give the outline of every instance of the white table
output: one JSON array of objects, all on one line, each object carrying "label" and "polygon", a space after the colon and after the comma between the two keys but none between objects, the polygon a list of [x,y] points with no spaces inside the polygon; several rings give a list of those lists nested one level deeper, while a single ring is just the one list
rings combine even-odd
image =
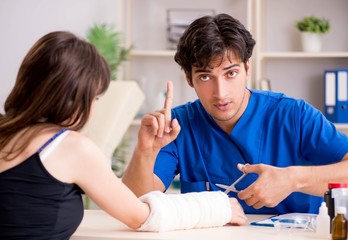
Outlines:
[{"label": "white table", "polygon": [[[85,214],[81,224],[71,239],[74,240],[100,240],[107,239],[120,240],[153,239],[157,240],[162,239],[180,239],[201,240],[205,239],[218,240],[249,239],[256,240],[282,240],[287,239],[291,240],[310,239],[317,239],[314,232],[299,230],[289,232],[287,231],[276,231],[276,229],[272,227],[250,226],[252,225],[240,226],[227,226],[215,228],[210,228],[186,230],[164,232],[160,233],[152,232],[137,232],[129,228],[103,211],[99,210],[85,210]],[[250,222],[264,219],[270,217],[270,215],[247,215]]]}]

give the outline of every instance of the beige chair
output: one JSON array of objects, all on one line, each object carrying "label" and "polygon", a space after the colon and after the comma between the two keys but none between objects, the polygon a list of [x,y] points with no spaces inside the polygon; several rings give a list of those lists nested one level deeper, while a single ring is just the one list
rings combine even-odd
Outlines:
[{"label": "beige chair", "polygon": [[110,86],[106,93],[96,102],[91,118],[82,132],[96,143],[102,150],[108,158],[111,158],[114,151],[121,141],[123,137],[140,108],[145,98],[143,93],[135,81],[111,81]]}]

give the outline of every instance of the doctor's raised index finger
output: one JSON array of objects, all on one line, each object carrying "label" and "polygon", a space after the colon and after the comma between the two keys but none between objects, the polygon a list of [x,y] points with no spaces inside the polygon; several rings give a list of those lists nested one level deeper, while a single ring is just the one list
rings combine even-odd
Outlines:
[{"label": "doctor's raised index finger", "polygon": [[165,100],[164,104],[164,108],[167,110],[171,110],[173,102],[173,85],[172,81],[168,81],[167,84],[167,88]]},{"label": "doctor's raised index finger", "polygon": [[165,132],[169,133],[170,132],[171,124],[171,112],[173,101],[173,85],[172,81],[168,81],[167,84],[167,89],[166,96],[164,104],[165,116]]}]

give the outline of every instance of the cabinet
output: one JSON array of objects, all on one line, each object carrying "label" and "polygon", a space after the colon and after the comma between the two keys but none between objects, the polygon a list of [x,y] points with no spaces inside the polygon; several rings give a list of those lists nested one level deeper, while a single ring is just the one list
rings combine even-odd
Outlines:
[{"label": "cabinet", "polygon": [[[182,72],[173,59],[175,51],[166,49],[167,35],[166,30],[167,26],[166,11],[170,9],[214,9],[216,13],[226,12],[240,20],[253,34],[257,42],[252,60],[252,75],[248,86],[252,88],[259,88],[260,79],[270,79],[272,90],[285,93],[296,98],[302,98],[323,111],[323,70],[334,68],[348,68],[348,28],[343,27],[348,21],[348,2],[344,0],[337,0],[331,1],[321,0],[218,0],[213,2],[206,0],[194,0],[190,1],[180,0],[175,1],[167,0],[124,0],[125,10],[124,18],[126,39],[128,45],[134,45],[125,73],[126,78],[138,81],[146,95],[147,101],[142,111],[147,112],[156,109],[155,99],[165,88],[166,80],[173,80],[175,89],[174,94],[174,106],[196,98],[194,91],[187,85]],[[324,36],[324,45],[322,53],[305,53],[301,51],[300,32],[293,26],[297,20],[310,15],[315,15],[319,17],[324,17],[330,20],[331,28],[330,33]]]},{"label": "cabinet", "polygon": [[[254,54],[255,80],[255,87],[258,87],[261,79],[269,79],[271,82],[271,87],[273,91],[282,92],[289,96],[304,99],[322,111],[324,110],[324,92],[323,73],[325,69],[348,68],[348,28],[344,26],[348,21],[348,2],[345,0],[336,0],[332,1],[320,0],[307,0],[303,1],[297,0],[254,0],[253,2],[255,13],[254,26],[254,32],[257,43]],[[306,53],[301,51],[300,36],[299,32],[294,26],[295,22],[306,16],[314,15],[329,19],[331,24],[331,31],[324,38],[323,52],[318,53]],[[348,124],[337,124],[337,127],[344,132],[348,131]]]},{"label": "cabinet", "polygon": [[127,6],[126,23],[126,35],[128,45],[133,45],[129,63],[125,74],[127,78],[138,81],[146,96],[145,104],[142,109],[143,113],[155,110],[162,106],[163,102],[157,103],[165,89],[167,80],[171,80],[174,84],[174,106],[196,99],[196,94],[187,84],[183,73],[180,68],[174,60],[175,51],[167,50],[167,18],[166,14],[168,9],[213,9],[217,13],[225,12],[234,16],[240,20],[243,24],[251,28],[251,8],[252,0],[217,0],[213,1],[205,0],[193,0],[189,1],[183,0],[130,0],[125,2]]},{"label": "cabinet", "polygon": [[[162,102],[158,102],[158,98],[165,89],[166,80],[174,81],[174,106],[196,99],[194,91],[187,85],[182,72],[173,59],[175,52],[166,49],[167,36],[166,29],[167,25],[166,14],[167,9],[214,9],[216,13],[224,12],[230,14],[241,21],[252,33],[257,42],[252,59],[252,72],[251,77],[248,81],[250,88],[259,88],[261,79],[270,79],[272,91],[282,92],[289,96],[306,100],[317,108],[323,111],[324,107],[323,100],[324,91],[323,80],[324,69],[348,68],[348,29],[345,25],[348,21],[348,0],[342,0],[218,0],[214,1],[204,0],[193,0],[189,1],[183,0],[124,0],[125,11],[123,16],[125,24],[126,43],[134,46],[125,72],[126,78],[138,81],[147,98],[141,112],[149,112],[161,107]],[[324,38],[323,52],[318,53],[305,53],[301,51],[300,33],[294,26],[295,22],[310,14],[329,19],[331,24],[331,30]],[[131,139],[136,138],[136,131],[140,121],[136,118],[128,134]],[[338,128],[344,132],[348,132],[348,124],[337,124]]]}]

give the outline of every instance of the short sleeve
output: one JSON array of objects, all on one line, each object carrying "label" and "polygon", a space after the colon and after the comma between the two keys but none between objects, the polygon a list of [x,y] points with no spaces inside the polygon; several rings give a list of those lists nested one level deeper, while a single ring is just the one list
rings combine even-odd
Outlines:
[{"label": "short sleeve", "polygon": [[171,143],[161,149],[156,159],[155,165],[154,168],[154,172],[162,181],[166,188],[167,189],[170,185],[174,178],[178,173],[178,159],[177,148],[175,144],[175,142],[171,142]]},{"label": "short sleeve", "polygon": [[340,161],[348,151],[348,137],[344,134],[337,130],[334,124],[327,120],[325,116],[318,110],[313,107],[309,104],[303,101],[299,101],[300,107],[300,127],[301,151],[304,156],[310,161],[315,161],[315,163],[323,164],[327,164]]}]

